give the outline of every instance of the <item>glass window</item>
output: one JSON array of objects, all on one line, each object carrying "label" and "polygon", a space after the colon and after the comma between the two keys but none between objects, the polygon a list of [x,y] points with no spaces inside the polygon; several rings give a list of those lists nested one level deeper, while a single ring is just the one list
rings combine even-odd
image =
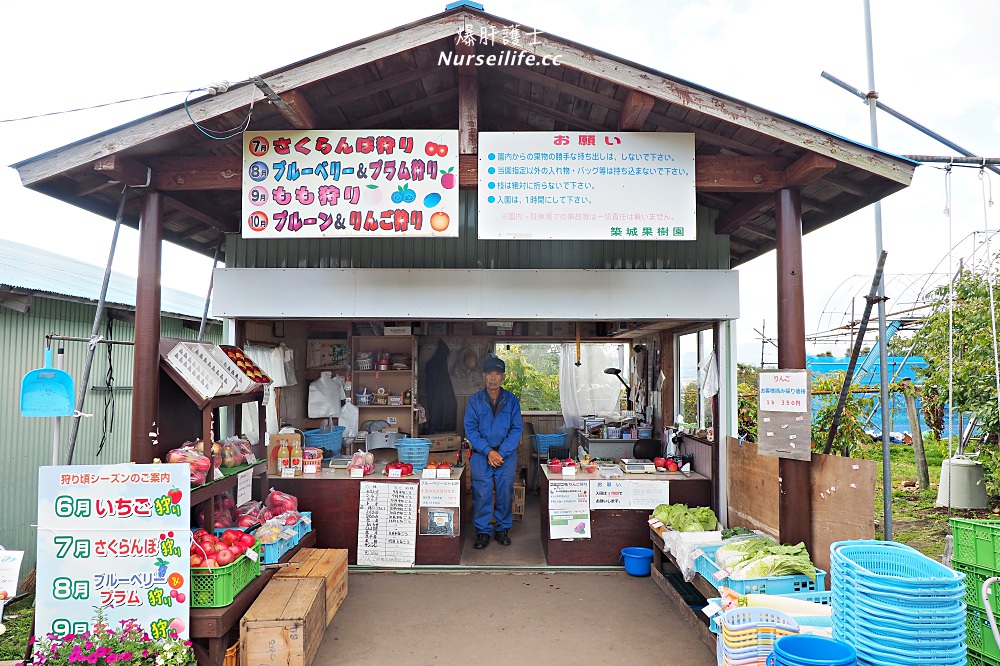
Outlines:
[{"label": "glass window", "polygon": [[700,371],[715,362],[714,357],[713,335],[711,329],[703,329],[698,331],[678,336],[678,357],[677,380],[679,384],[679,413],[684,424],[696,424],[697,428],[704,429],[714,427],[713,410],[713,398],[703,397],[700,390],[702,383]]},{"label": "glass window", "polygon": [[[572,367],[582,377],[575,377],[575,408],[584,414],[593,414],[620,409],[618,402],[625,403],[625,385],[629,377],[629,368],[623,364],[628,360],[628,345],[621,343],[581,343],[581,366],[576,366],[575,344],[545,343],[496,343],[495,352],[506,364],[508,373],[503,387],[518,396],[524,411],[564,412],[560,397],[560,376],[562,367]],[[616,375],[604,372],[608,367],[621,370],[621,381]],[[569,354],[570,358],[563,360],[563,354]]]}]

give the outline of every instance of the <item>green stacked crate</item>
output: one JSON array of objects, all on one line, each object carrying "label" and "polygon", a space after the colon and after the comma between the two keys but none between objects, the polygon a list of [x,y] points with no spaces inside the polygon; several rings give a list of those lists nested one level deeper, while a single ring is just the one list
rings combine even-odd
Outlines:
[{"label": "green stacked crate", "polygon": [[[1000,520],[978,520],[951,518],[950,522],[953,534],[954,549],[952,560],[954,569],[966,575],[967,632],[966,637],[969,654],[969,664],[995,665],[1000,666],[1000,650],[989,623],[981,592],[983,584],[987,579],[1000,576]],[[988,596],[990,607],[995,613],[998,609],[997,586],[991,586]]]}]

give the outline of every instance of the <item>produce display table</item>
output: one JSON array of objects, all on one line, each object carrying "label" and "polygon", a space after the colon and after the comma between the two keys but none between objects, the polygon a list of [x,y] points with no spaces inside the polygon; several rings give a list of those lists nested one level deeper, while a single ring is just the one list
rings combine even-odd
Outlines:
[{"label": "produce display table", "polygon": [[[653,558],[651,569],[651,578],[664,594],[675,603],[685,621],[690,625],[697,636],[714,652],[717,647],[717,637],[709,628],[709,618],[698,608],[692,608],[689,600],[684,598],[667,577],[667,575],[680,576],[680,570],[673,555],[665,551],[664,541],[657,532],[647,526],[649,537],[652,542]],[[719,596],[714,585],[697,572],[690,584],[706,599]]]},{"label": "produce display table", "polygon": [[[318,533],[317,548],[348,549],[349,564],[357,564],[357,547],[360,501],[360,485],[362,481],[370,482],[419,484],[420,478],[418,474],[402,479],[389,479],[381,473],[381,465],[377,465],[375,472],[362,478],[351,478],[347,470],[324,468],[319,474],[288,478],[273,477],[269,480],[272,487],[299,497],[299,510],[311,511],[314,533]],[[456,565],[460,563],[463,543],[462,536],[418,535],[416,540],[415,565]],[[462,515],[471,516],[471,496],[463,491],[456,526],[461,524]],[[450,479],[460,481],[467,467],[454,467]]]},{"label": "produce display table", "polygon": [[[225,657],[227,637],[231,629],[236,626],[267,584],[276,571],[275,567],[266,568],[238,594],[230,605],[218,608],[190,608],[190,635],[193,640],[195,652],[199,666],[221,666]],[[301,549],[315,547],[317,533],[313,531],[306,534],[297,546],[286,553],[280,558],[279,563],[291,562]],[[199,643],[199,639],[207,642],[207,648]]]},{"label": "produce display table", "polygon": [[[549,471],[548,467],[541,466],[540,498],[542,519],[540,523],[542,545],[548,566],[610,566],[619,564],[622,548],[645,545],[649,540],[649,518],[652,509],[591,509],[590,514],[591,539],[550,540],[549,527],[549,485],[550,481],[575,480],[603,480],[599,473],[579,472],[571,477]],[[624,480],[657,481],[670,484],[669,493],[670,503],[684,503],[690,506],[709,506],[711,502],[711,480],[694,472],[687,476],[680,473],[665,473],[651,474],[624,474]]]}]

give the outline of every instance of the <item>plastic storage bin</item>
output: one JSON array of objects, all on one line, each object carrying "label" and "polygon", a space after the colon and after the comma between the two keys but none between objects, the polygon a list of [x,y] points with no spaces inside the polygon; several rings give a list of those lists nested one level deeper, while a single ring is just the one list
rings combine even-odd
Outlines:
[{"label": "plastic storage bin", "polygon": [[236,595],[260,574],[260,562],[259,551],[255,550],[259,554],[256,560],[244,554],[228,565],[212,569],[190,569],[191,608],[212,608],[230,605]]},{"label": "plastic storage bin", "polygon": [[735,579],[728,576],[717,577],[722,570],[715,561],[715,553],[719,546],[703,546],[703,553],[695,561],[695,570],[713,585],[717,589],[724,586],[729,588],[740,594],[754,593],[759,594],[784,594],[821,591],[825,589],[826,572],[817,568],[815,581],[804,575],[791,575],[759,578]]},{"label": "plastic storage bin", "polygon": [[336,456],[341,452],[342,448],[343,435],[345,426],[333,426],[331,431],[324,431],[321,429],[308,430],[303,432],[304,444],[306,446],[331,450]]},{"label": "plastic storage bin", "polygon": [[559,433],[554,434],[536,434],[532,436],[532,444],[534,452],[543,455],[548,455],[551,446],[557,447],[563,444],[566,438],[565,434]]}]

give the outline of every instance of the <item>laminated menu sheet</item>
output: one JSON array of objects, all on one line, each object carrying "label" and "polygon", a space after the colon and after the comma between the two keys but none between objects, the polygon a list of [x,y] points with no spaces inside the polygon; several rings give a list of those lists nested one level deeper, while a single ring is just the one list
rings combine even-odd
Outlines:
[{"label": "laminated menu sheet", "polygon": [[388,567],[396,566],[405,567],[413,566],[415,559],[415,548],[417,536],[417,483],[373,482],[362,481],[360,485],[357,563],[361,565]]}]

